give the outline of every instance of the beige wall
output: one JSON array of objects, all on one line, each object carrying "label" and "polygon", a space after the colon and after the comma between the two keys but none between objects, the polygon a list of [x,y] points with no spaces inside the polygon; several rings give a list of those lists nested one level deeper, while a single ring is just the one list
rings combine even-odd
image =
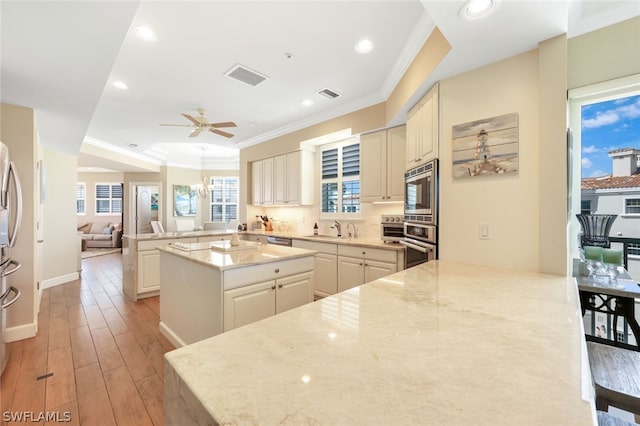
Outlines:
[{"label": "beige wall", "polygon": [[73,238],[76,232],[76,213],[75,209],[76,193],[74,183],[77,177],[77,156],[45,149],[43,149],[43,161],[46,178],[46,201],[42,204],[43,214],[43,225],[44,255],[42,261],[43,274],[42,281],[49,282],[68,281],[67,277],[74,277],[77,273],[79,246],[79,238]]},{"label": "beige wall", "polygon": [[30,108],[0,104],[0,140],[9,147],[11,160],[15,162],[22,186],[23,204],[22,224],[16,245],[10,252],[11,257],[22,264],[21,269],[8,277],[8,284],[17,287],[22,293],[21,297],[7,312],[7,327],[15,330],[17,335],[26,336],[34,335],[37,326],[36,297],[36,277],[35,270],[37,262],[36,247],[36,233],[39,198],[36,181],[37,177],[36,167],[37,155],[34,111]]},{"label": "beige wall", "polygon": [[106,222],[119,223],[121,220],[121,214],[103,214],[97,215],[96,212],[95,185],[98,183],[123,183],[125,175],[121,172],[111,172],[91,173],[83,172],[77,174],[77,182],[84,182],[86,185],[86,215],[77,215],[77,224],[101,222],[102,223]]},{"label": "beige wall", "polygon": [[578,37],[568,40],[568,88],[571,89],[635,74],[640,73],[640,16]]},{"label": "beige wall", "polygon": [[[441,259],[530,270],[538,270],[538,189],[538,148],[538,61],[537,50],[527,53],[456,76],[440,82],[440,222],[439,247]],[[508,113],[519,113],[519,171],[517,175],[491,176],[452,180],[452,163],[451,129],[454,125]],[[479,227],[480,223],[489,224],[491,240],[479,240]]]}]

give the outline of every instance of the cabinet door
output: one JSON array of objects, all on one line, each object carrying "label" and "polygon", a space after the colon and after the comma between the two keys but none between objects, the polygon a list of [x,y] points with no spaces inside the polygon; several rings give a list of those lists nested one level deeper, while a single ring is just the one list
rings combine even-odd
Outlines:
[{"label": "cabinet door", "polygon": [[282,205],[286,203],[287,199],[287,155],[281,155],[273,158],[273,193],[274,199],[273,201],[275,205]]},{"label": "cabinet door", "polygon": [[155,250],[142,251],[138,252],[138,272],[137,281],[138,287],[137,291],[139,294],[151,291],[155,291],[160,289],[160,257],[159,250]]},{"label": "cabinet door", "polygon": [[276,284],[275,280],[272,280],[230,290],[224,291],[224,332],[265,318],[275,314],[275,310]]},{"label": "cabinet door", "polygon": [[364,275],[364,283],[371,281],[384,277],[396,272],[396,264],[376,261],[369,260],[365,260]]},{"label": "cabinet door", "polygon": [[273,195],[274,189],[273,185],[274,167],[274,158],[270,158],[262,160],[262,204],[267,205],[273,205]]},{"label": "cabinet door", "polygon": [[386,193],[388,201],[404,201],[404,178],[406,155],[405,156],[406,146],[406,126],[398,126],[388,130],[387,136],[386,157],[387,168],[386,179]]},{"label": "cabinet door", "polygon": [[[302,204],[301,195],[301,184],[302,180],[301,171],[301,152],[297,151],[286,155],[286,193],[285,204],[293,204],[298,205]],[[306,170],[306,173],[310,173],[313,174],[313,170]]]},{"label": "cabinet door", "polygon": [[313,301],[313,271],[290,276],[276,280],[277,291],[276,292],[276,314],[304,305]]},{"label": "cabinet door", "polygon": [[252,177],[251,175],[252,183],[252,198],[251,203],[254,205],[258,205],[262,204],[263,200],[262,194],[263,190],[262,185],[262,160],[258,161],[251,162],[251,169]]},{"label": "cabinet door", "polygon": [[338,267],[337,256],[323,253],[319,253],[314,256],[314,274],[315,272],[314,281],[315,291],[321,293],[323,296],[332,295],[336,293],[338,289],[338,273],[337,271]]},{"label": "cabinet door", "polygon": [[417,163],[420,164],[424,163],[435,157],[434,134],[434,106],[435,108],[434,101],[438,101],[434,97],[434,93],[430,93],[428,98],[421,109],[421,136],[419,140],[419,144],[417,146]]},{"label": "cabinet door", "polygon": [[386,199],[386,161],[387,131],[383,130],[376,132],[362,135],[360,139],[361,165],[361,173],[360,177],[361,183],[361,201],[366,202],[382,201]]},{"label": "cabinet door", "polygon": [[364,261],[361,259],[339,256],[338,259],[338,291],[341,292],[359,285],[363,284],[364,280]]},{"label": "cabinet door", "polygon": [[406,145],[405,170],[414,167],[416,163],[416,156],[419,134],[421,124],[420,103],[407,113],[406,132]]}]

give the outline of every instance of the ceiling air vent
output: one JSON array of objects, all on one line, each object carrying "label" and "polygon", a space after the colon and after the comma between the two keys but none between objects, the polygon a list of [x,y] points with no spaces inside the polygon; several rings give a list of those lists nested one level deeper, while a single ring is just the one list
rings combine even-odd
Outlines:
[{"label": "ceiling air vent", "polygon": [[340,96],[340,94],[330,89],[326,88],[316,92],[320,95],[328,99],[332,100]]},{"label": "ceiling air vent", "polygon": [[268,78],[268,77],[246,67],[240,64],[236,64],[228,71],[224,75],[239,81],[243,83],[254,87],[256,86]]}]

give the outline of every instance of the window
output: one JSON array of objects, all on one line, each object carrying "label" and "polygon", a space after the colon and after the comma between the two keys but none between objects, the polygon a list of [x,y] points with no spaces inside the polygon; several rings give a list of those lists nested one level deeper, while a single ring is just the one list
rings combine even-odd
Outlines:
[{"label": "window", "polygon": [[628,250],[627,252],[628,256],[640,256],[640,243],[629,243],[627,248]]},{"label": "window", "polygon": [[122,213],[122,183],[96,183],[96,189],[95,193],[96,201],[96,214],[118,214]]},{"label": "window", "polygon": [[210,193],[211,204],[210,209],[210,221],[215,222],[227,222],[238,218],[238,177],[215,177],[211,179],[212,189]]},{"label": "window", "polygon": [[625,199],[625,214],[640,214],[640,198],[627,198],[629,199]]},{"label": "window", "polygon": [[336,145],[332,144],[323,147],[321,151],[321,214],[336,214],[341,213],[345,214],[360,213],[360,154],[359,143],[353,143],[354,139]]},{"label": "window", "polygon": [[77,183],[76,198],[77,198],[76,205],[77,215],[86,215],[86,183]]},{"label": "window", "polygon": [[581,200],[581,214],[591,214],[591,200],[583,200],[585,199]]}]

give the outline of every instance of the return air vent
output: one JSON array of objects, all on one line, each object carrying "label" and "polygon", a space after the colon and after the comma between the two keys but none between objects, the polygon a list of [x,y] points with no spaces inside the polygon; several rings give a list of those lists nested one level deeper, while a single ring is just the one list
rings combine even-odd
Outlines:
[{"label": "return air vent", "polygon": [[330,89],[326,88],[316,92],[320,95],[328,99],[332,100],[340,96],[342,96],[341,95]]},{"label": "return air vent", "polygon": [[256,86],[268,78],[268,77],[246,67],[240,64],[236,64],[228,71],[224,75],[251,86],[254,87]]}]

